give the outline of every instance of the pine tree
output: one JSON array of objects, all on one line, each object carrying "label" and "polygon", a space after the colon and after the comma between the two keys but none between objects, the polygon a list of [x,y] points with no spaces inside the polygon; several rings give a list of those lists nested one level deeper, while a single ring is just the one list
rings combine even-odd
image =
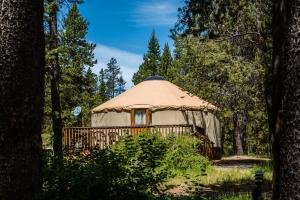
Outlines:
[{"label": "pine tree", "polygon": [[268,101],[269,105],[269,121],[270,131],[272,135],[273,143],[272,151],[274,160],[273,189],[272,200],[300,199],[300,180],[299,175],[300,171],[299,162],[300,154],[299,141],[300,135],[299,131],[300,123],[300,102],[299,98],[300,90],[300,69],[299,65],[300,59],[299,55],[300,51],[299,34],[299,26],[300,22],[299,15],[300,13],[298,1],[293,0],[287,2],[280,0],[275,0],[273,10],[273,59],[272,68],[270,68],[269,93],[269,97]]},{"label": "pine tree", "polygon": [[84,84],[84,88],[83,89],[85,94],[85,98],[83,100],[87,107],[88,108],[90,109],[91,108],[97,103],[96,100],[96,93],[98,88],[97,87],[97,75],[92,72],[91,68],[90,66],[85,74],[84,78],[85,78]]},{"label": "pine tree", "polygon": [[108,64],[107,65],[107,69],[105,69],[105,75],[107,90],[106,89],[107,96],[108,98],[112,98],[116,96],[117,94],[117,90],[118,82],[120,74],[120,68],[117,64],[117,60],[115,58],[111,58]]},{"label": "pine tree", "polygon": [[102,67],[99,73],[99,85],[98,94],[100,101],[100,103],[104,102],[108,100],[107,94],[106,90],[107,92],[107,87],[105,79],[105,72],[103,68]]},{"label": "pine tree", "polygon": [[41,129],[43,107],[45,60],[45,52],[43,28],[43,0],[30,0],[6,1],[0,0],[0,6],[1,10],[0,15],[0,90],[0,199],[40,199],[42,183],[42,169]]},{"label": "pine tree", "polygon": [[209,31],[208,23],[209,21],[212,10],[212,5],[214,1],[202,0],[184,0],[184,6],[178,9],[178,19],[176,23],[175,24],[174,28],[171,29],[171,37],[175,39],[176,36],[183,36],[192,35],[196,36],[201,34],[201,33],[205,31]]},{"label": "pine tree", "polygon": [[[185,4],[179,11],[178,20],[173,33],[175,33],[175,60],[171,71],[179,76],[173,76],[173,81],[190,91],[209,101],[218,105],[221,109],[221,121],[227,127],[224,127],[225,140],[227,149],[234,149],[235,153],[242,154],[246,153],[249,149],[247,143],[251,142],[259,145],[252,148],[264,153],[268,147],[268,134],[264,95],[264,85],[265,69],[270,65],[271,45],[270,13],[271,9],[271,1],[264,0],[260,1],[248,1],[244,0],[236,1],[210,1],[184,0]],[[256,135],[258,130],[264,133],[262,141],[258,141]],[[205,1],[208,5],[202,4],[204,9],[193,9],[200,5]],[[201,34],[207,32],[205,37]],[[204,19],[197,22],[196,19]],[[217,37],[219,42],[215,43]]]},{"label": "pine tree", "polygon": [[164,47],[163,52],[161,58],[160,66],[159,71],[159,75],[165,78],[165,79],[169,79],[169,73],[170,75],[169,71],[172,65],[173,61],[173,60],[169,47],[170,46],[166,43]]},{"label": "pine tree", "polygon": [[[66,126],[67,125],[72,125],[74,120],[70,114],[74,107],[79,106],[83,107],[87,113],[91,109],[91,105],[94,98],[92,88],[95,87],[96,75],[94,75],[90,69],[89,73],[85,73],[85,69],[88,67],[92,67],[96,62],[93,52],[95,48],[95,44],[89,43],[86,39],[88,28],[88,23],[82,16],[79,12],[76,4],[73,4],[67,16],[64,18],[62,27],[61,36],[61,47],[60,49],[61,53],[60,60],[62,68],[61,93],[62,95],[62,107]],[[91,78],[95,78],[92,82]],[[91,77],[84,77],[88,75]],[[89,86],[88,84],[93,84]],[[85,82],[88,80],[89,82]]]},{"label": "pine tree", "polygon": [[115,58],[111,58],[109,63],[107,65],[107,69],[101,69],[99,75],[99,80],[98,95],[100,99],[100,102],[104,102],[111,98],[112,98],[120,94],[125,91],[125,88],[126,82],[124,79],[120,70],[120,68],[117,64],[117,60]]},{"label": "pine tree", "polygon": [[82,124],[87,126],[88,125],[90,124],[90,110],[98,104],[100,99],[97,93],[98,88],[97,87],[97,75],[92,72],[91,67],[89,67],[87,71],[84,74],[84,79],[83,92],[81,96],[81,102],[80,106],[82,107],[82,111],[81,116]]},{"label": "pine tree", "polygon": [[126,81],[124,79],[122,75],[120,75],[119,79],[118,77],[117,88],[117,93],[118,95],[124,92],[125,90]]},{"label": "pine tree", "polygon": [[47,64],[49,71],[51,93],[51,111],[52,119],[53,141],[53,147],[56,164],[56,167],[59,167],[63,158],[62,145],[62,132],[63,127],[62,116],[61,101],[61,97],[59,91],[60,72],[61,70],[59,61],[58,48],[58,24],[57,15],[59,8],[59,4],[57,0],[48,0],[47,2],[49,11],[48,16],[48,21],[47,21],[49,28],[49,39],[47,47],[48,55]]},{"label": "pine tree", "polygon": [[132,81],[135,85],[142,81],[149,76],[157,75],[159,71],[160,65],[160,47],[158,39],[156,38],[155,31],[153,31],[151,35],[150,39],[148,43],[148,50],[146,54],[145,54],[143,58],[143,62],[140,66],[138,72],[134,73],[132,80]]}]

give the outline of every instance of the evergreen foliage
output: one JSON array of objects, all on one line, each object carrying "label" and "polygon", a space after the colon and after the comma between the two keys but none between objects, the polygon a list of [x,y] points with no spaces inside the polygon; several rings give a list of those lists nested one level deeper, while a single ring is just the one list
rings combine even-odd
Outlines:
[{"label": "evergreen foliage", "polygon": [[[94,55],[95,44],[90,43],[85,39],[88,32],[88,27],[89,23],[83,18],[78,9],[76,4],[74,2],[65,18],[63,18],[61,28],[59,31],[59,38],[58,48],[51,51],[48,50],[47,58],[52,56],[53,52],[58,53],[59,59],[59,63],[61,70],[58,75],[60,84],[59,85],[59,93],[61,97],[62,113],[62,117],[65,127],[72,126],[90,126],[90,111],[92,108],[125,91],[125,81],[121,74],[121,72],[116,60],[117,59],[112,58],[107,70],[101,69],[99,76],[93,73],[92,68],[97,62]],[[51,98],[50,77],[46,75],[45,90],[45,103],[44,114],[43,133],[44,145],[48,146],[52,146],[51,136],[52,138],[51,103]],[[77,117],[73,116],[71,112],[79,105],[82,109],[81,114]],[[46,29],[46,34],[47,47],[49,42],[49,30]],[[112,90],[111,86],[115,87]],[[46,10],[48,10],[49,5]]]},{"label": "evergreen foliage", "polygon": [[[82,112],[80,121],[83,121],[85,125],[89,125],[90,117],[90,109],[99,103],[99,96],[96,95],[98,88],[97,76],[91,70],[95,63],[94,54],[95,44],[91,44],[86,40],[86,36],[88,29],[88,23],[80,14],[76,4],[73,3],[66,17],[62,21],[58,35],[58,45],[56,49],[49,50],[49,35],[50,33],[46,26],[45,32],[46,40],[47,60],[51,59],[54,53],[58,55],[58,63],[61,69],[57,75],[59,84],[58,86],[62,110],[62,117],[64,126],[69,126],[78,125],[78,120],[70,112],[77,106],[82,106]],[[46,74],[45,91],[45,99],[43,131],[43,141],[45,146],[51,146],[52,129],[51,102],[51,92],[50,75]],[[65,2],[59,2],[53,1],[52,4],[46,5],[45,12],[45,19],[48,19],[48,13],[51,7],[57,5],[58,7],[63,5]]]},{"label": "evergreen foliage", "polygon": [[98,93],[100,100],[100,102],[104,102],[108,100],[107,92],[105,91],[107,91],[107,87],[105,79],[105,72],[103,68],[102,67],[99,73],[99,86]]},{"label": "evergreen foliage", "polygon": [[178,9],[178,17],[177,21],[174,26],[170,31],[171,31],[171,37],[175,38],[177,36],[185,36],[189,35],[198,36],[203,32],[208,32],[209,30],[209,25],[210,16],[212,12],[212,3],[216,1],[206,0],[184,0],[184,6]]},{"label": "evergreen foliage", "polygon": [[83,110],[83,114],[85,122],[88,122],[90,119],[90,109],[98,105],[99,103],[98,86],[98,82],[97,84],[98,78],[97,76],[94,72],[93,74],[92,70],[90,66],[85,73],[84,71],[84,79],[83,92],[82,96],[84,109]]},{"label": "evergreen foliage", "polygon": [[121,74],[119,78],[118,77],[117,88],[117,94],[121,94],[121,93],[125,92],[125,88],[126,82]]},{"label": "evergreen foliage", "polygon": [[159,75],[163,77],[168,80],[170,75],[170,70],[172,66],[173,62],[173,59],[170,50],[169,45],[166,43],[164,47],[160,62]]},{"label": "evergreen foliage", "polygon": [[88,23],[80,14],[76,4],[73,4],[68,14],[63,21],[62,30],[60,34],[60,42],[61,40],[60,49],[60,62],[62,70],[60,88],[64,122],[66,126],[72,126],[75,122],[70,113],[77,106],[81,106],[83,109],[84,122],[88,122],[90,117],[88,114],[91,108],[96,105],[97,102],[95,96],[97,88],[96,81],[97,83],[96,76],[90,69],[96,62],[94,55],[95,44],[89,43],[86,39],[88,28]]},{"label": "evergreen foliage", "polygon": [[[185,5],[179,11],[179,17],[172,33],[177,30],[177,33],[172,35],[175,41],[175,60],[171,70],[171,80],[185,89],[218,106],[222,110],[219,114],[222,123],[224,127],[224,150],[229,153],[238,153],[240,154],[247,153],[249,149],[251,153],[268,153],[268,136],[266,107],[264,97],[265,90],[264,85],[264,81],[266,74],[266,70],[271,61],[271,50],[270,7],[270,2],[266,1],[253,2],[249,1],[211,1],[211,4],[200,4],[206,10],[197,9],[193,9],[193,3],[200,1],[185,1]],[[197,18],[202,19],[201,24],[193,22]]]},{"label": "evergreen foliage", "polygon": [[[117,64],[117,60],[115,58],[111,58],[108,64],[107,63],[107,67],[104,71],[104,77],[106,81],[105,86],[106,84],[106,94],[105,96],[110,99],[120,94],[125,91],[125,85],[126,83],[121,74],[120,68]],[[100,76],[102,76],[103,71],[102,73],[100,70]],[[102,85],[104,83],[103,79],[102,81]]]},{"label": "evergreen foliage", "polygon": [[148,50],[146,54],[145,54],[143,58],[143,62],[139,67],[139,68],[138,72],[134,73],[132,80],[132,81],[135,85],[146,79],[147,77],[155,75],[158,75],[160,67],[160,47],[158,39],[156,38],[155,31],[153,31],[149,40],[148,45]]},{"label": "evergreen foliage", "polygon": [[58,23],[57,16],[59,8],[59,3],[55,0],[49,0],[44,2],[48,9],[48,13],[46,15],[46,22],[48,29],[48,39],[46,47],[47,51],[47,58],[46,60],[48,72],[47,74],[49,77],[50,84],[51,109],[52,128],[53,134],[53,147],[54,155],[56,159],[57,163],[56,168],[60,166],[62,162],[63,156],[62,144],[63,128],[62,114],[61,101],[59,90],[60,72],[61,70],[59,62],[58,47]]}]

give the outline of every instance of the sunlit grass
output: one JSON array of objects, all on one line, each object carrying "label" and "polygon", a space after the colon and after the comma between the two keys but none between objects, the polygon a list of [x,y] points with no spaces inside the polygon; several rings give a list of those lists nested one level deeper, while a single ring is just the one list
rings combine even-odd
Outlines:
[{"label": "sunlit grass", "polygon": [[[182,191],[186,191],[188,193],[194,193],[197,188],[201,188],[205,190],[211,190],[210,187],[218,187],[217,197],[212,198],[218,200],[246,200],[251,199],[251,185],[254,186],[255,173],[258,169],[264,172],[264,180],[266,183],[270,183],[272,179],[272,163],[269,161],[261,165],[256,165],[250,168],[237,168],[239,167],[231,168],[233,167],[228,168],[213,166],[208,167],[206,174],[200,171],[190,171],[184,175],[178,175],[168,180],[167,185],[172,186]],[[233,188],[233,187],[242,189],[239,193],[233,194],[227,193],[226,188]],[[245,187],[247,191],[244,191]]]},{"label": "sunlit grass", "polygon": [[264,173],[264,180],[269,181],[273,180],[272,179],[272,169],[271,164],[267,164],[263,165],[257,165],[251,168],[223,168],[212,166],[208,167],[206,174],[200,171],[190,171],[185,175],[183,175],[177,176],[169,180],[168,183],[173,184],[178,184],[191,181],[192,180],[198,180],[204,185],[212,185],[228,183],[232,183],[239,184],[243,182],[252,181],[250,182],[254,181],[254,176],[256,171],[261,169]]},{"label": "sunlit grass", "polygon": [[209,168],[206,176],[199,177],[202,184],[207,185],[212,185],[228,183],[232,183],[239,184],[243,182],[248,181],[254,180],[254,175],[251,169],[230,168],[224,168],[213,167]]},{"label": "sunlit grass", "polygon": [[254,172],[258,170],[260,170],[264,172],[264,179],[268,181],[272,181],[273,172],[272,161],[267,162],[266,164],[262,165],[257,165],[252,168],[252,172]]}]

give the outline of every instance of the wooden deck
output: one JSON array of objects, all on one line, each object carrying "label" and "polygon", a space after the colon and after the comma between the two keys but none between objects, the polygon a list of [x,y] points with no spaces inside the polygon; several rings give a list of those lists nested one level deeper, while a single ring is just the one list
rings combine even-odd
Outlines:
[{"label": "wooden deck", "polygon": [[158,134],[164,137],[173,136],[192,135],[196,137],[202,141],[202,145],[200,146],[199,151],[201,154],[211,158],[213,157],[213,144],[204,133],[203,129],[196,127],[196,128],[191,125],[156,125],[158,126],[136,127],[131,127],[127,126],[121,127],[122,126],[116,127],[74,127],[64,128],[64,146],[66,150],[71,149],[89,149],[96,148],[103,149],[110,145],[115,143],[125,136],[130,135],[138,135],[144,131],[149,132],[153,134]]}]

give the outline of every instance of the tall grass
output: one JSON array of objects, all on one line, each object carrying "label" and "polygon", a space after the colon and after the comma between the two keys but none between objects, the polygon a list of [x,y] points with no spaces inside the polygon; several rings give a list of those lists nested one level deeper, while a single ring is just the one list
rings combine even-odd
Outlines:
[{"label": "tall grass", "polygon": [[264,174],[264,179],[268,181],[272,181],[273,171],[273,161],[268,161],[263,164],[261,165],[255,165],[252,169],[252,170],[253,175],[256,171],[261,170]]}]

